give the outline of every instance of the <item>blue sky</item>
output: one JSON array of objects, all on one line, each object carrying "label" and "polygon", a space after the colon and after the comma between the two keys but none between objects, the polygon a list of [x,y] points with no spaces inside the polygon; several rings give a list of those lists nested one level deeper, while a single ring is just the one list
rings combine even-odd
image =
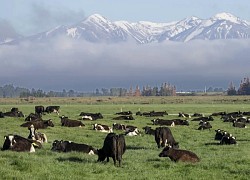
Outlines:
[{"label": "blue sky", "polygon": [[132,22],[143,20],[143,21],[164,22],[168,22],[180,20],[186,17],[195,16],[205,19],[221,12],[229,12],[243,19],[250,21],[250,1],[248,0],[194,0],[135,0],[60,0],[7,0],[0,0],[1,5],[0,8],[0,18],[8,21],[20,34],[28,35],[49,29],[62,24],[66,25],[75,23],[94,13],[98,13],[113,21],[120,20],[126,20]]}]

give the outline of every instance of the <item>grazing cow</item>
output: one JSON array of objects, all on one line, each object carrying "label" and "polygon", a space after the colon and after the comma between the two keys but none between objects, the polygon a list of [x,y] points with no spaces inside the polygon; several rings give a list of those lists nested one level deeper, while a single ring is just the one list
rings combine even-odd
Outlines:
[{"label": "grazing cow", "polygon": [[179,161],[186,162],[195,163],[200,161],[199,157],[194,153],[190,151],[186,150],[175,149],[168,146],[169,147],[165,147],[159,155],[159,157],[168,157],[172,160],[171,161],[177,162]]},{"label": "grazing cow", "polygon": [[54,112],[58,114],[59,116],[59,112],[60,106],[47,106],[45,110],[45,112],[50,113]]},{"label": "grazing cow", "polygon": [[130,111],[124,111],[122,112],[114,113],[117,115],[126,115],[126,116],[134,114]]},{"label": "grazing cow", "polygon": [[38,132],[36,132],[36,129],[35,129],[33,124],[28,128],[30,132],[28,138],[29,139],[31,139],[37,141],[41,143],[47,143],[47,138],[46,134]]},{"label": "grazing cow", "polygon": [[49,126],[54,127],[54,125],[51,119],[47,120],[39,120],[31,121],[24,123],[19,126],[24,127],[29,127],[33,124],[35,129],[45,129]]},{"label": "grazing cow", "polygon": [[35,106],[35,114],[38,114],[41,118],[42,115],[45,111],[45,107],[43,106]]},{"label": "grazing cow", "polygon": [[150,120],[152,121],[153,125],[158,125],[163,126],[161,125],[171,126],[175,126],[175,122],[172,120],[165,120],[157,118],[157,119]]},{"label": "grazing cow", "polygon": [[131,115],[125,116],[127,115],[121,115],[123,116],[119,116],[112,119],[115,120],[134,120],[134,117]]},{"label": "grazing cow", "polygon": [[101,132],[105,132],[112,133],[113,132],[112,128],[106,125],[98,124],[93,124],[93,130],[100,131]]},{"label": "grazing cow", "polygon": [[236,139],[237,138],[231,135],[233,134],[227,134],[223,136],[220,142],[221,145],[224,145],[237,144]]},{"label": "grazing cow", "polygon": [[72,127],[80,127],[85,126],[82,122],[78,120],[74,120],[68,119],[68,117],[63,116],[59,117],[61,118],[61,126]]},{"label": "grazing cow", "polygon": [[159,127],[155,129],[155,140],[157,144],[158,148],[167,146],[168,145],[174,148],[179,148],[178,142],[176,142],[172,134],[170,129],[167,127]]},{"label": "grazing cow", "polygon": [[155,135],[155,130],[148,126],[146,126],[141,129],[144,129],[145,133],[145,134],[154,135]]},{"label": "grazing cow", "polygon": [[101,113],[89,113],[81,112],[79,116],[91,116],[92,118],[92,120],[103,119],[103,117]]},{"label": "grazing cow", "polygon": [[209,129],[209,131],[211,127],[212,128],[211,124],[209,122],[205,121],[200,121],[199,125],[200,125],[198,129],[199,130]]},{"label": "grazing cow", "polygon": [[246,124],[242,122],[240,122],[234,121],[233,124],[234,127],[243,128],[247,128]]},{"label": "grazing cow", "polygon": [[3,146],[1,150],[3,151],[6,150],[10,150],[19,152],[26,151],[31,152],[35,152],[35,147],[40,147],[41,145],[41,144],[32,140],[27,139],[18,135],[6,135],[8,136],[4,136],[5,140]]},{"label": "grazing cow", "polygon": [[126,126],[124,124],[114,123],[113,124],[113,129],[118,130],[126,130]]},{"label": "grazing cow", "polygon": [[110,156],[113,160],[115,167],[116,165],[116,161],[120,162],[119,163],[119,166],[121,166],[122,156],[125,152],[126,150],[126,146],[125,139],[124,135],[117,135],[114,133],[109,133],[106,137],[104,141],[103,147],[102,148],[97,150],[98,152],[98,161],[104,161],[107,157],[107,162],[109,162],[109,158]]},{"label": "grazing cow", "polygon": [[97,154],[97,150],[93,148],[93,147],[86,144],[72,142],[70,141],[66,141],[60,140],[62,141],[56,140],[55,140],[52,145],[52,146],[51,150],[53,151],[64,152],[69,152],[74,151],[79,152],[83,152],[88,154],[91,155]]},{"label": "grazing cow", "polygon": [[226,131],[219,129],[215,130],[215,132],[216,132],[214,140],[221,140],[223,136],[227,135],[228,133]]},{"label": "grazing cow", "polygon": [[25,121],[31,121],[38,120],[42,120],[41,116],[37,114],[31,113],[25,118]]}]

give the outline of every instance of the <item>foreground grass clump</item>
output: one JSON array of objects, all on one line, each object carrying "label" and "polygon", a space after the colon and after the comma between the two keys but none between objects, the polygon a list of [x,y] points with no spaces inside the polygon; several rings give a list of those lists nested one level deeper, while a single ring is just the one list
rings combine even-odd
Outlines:
[{"label": "foreground grass clump", "polygon": [[[155,128],[151,122],[153,118],[134,115],[135,121],[116,121],[112,119],[115,113],[121,110],[126,111],[130,110],[134,113],[139,110],[144,111],[166,111],[170,114],[162,118],[167,119],[176,119],[179,112],[183,112],[192,114],[196,112],[208,115],[214,112],[224,111],[228,112],[237,111],[250,111],[250,105],[247,98],[239,97],[204,97],[193,97],[135,98],[112,98],[104,97],[102,98],[65,98],[37,99],[31,102],[21,101],[18,99],[3,99],[0,100],[0,111],[8,111],[12,107],[17,107],[26,115],[34,111],[34,105],[61,105],[61,115],[65,115],[73,119],[78,119],[80,112],[101,112],[105,118],[94,122],[88,121],[84,121],[86,126],[81,128],[75,128],[61,127],[60,122],[60,118],[55,114],[48,114],[43,116],[43,120],[52,119],[56,127],[38,130],[38,131],[46,133],[49,142],[39,149],[34,153],[4,151],[0,151],[0,167],[1,179],[95,179],[99,178],[108,179],[204,179],[248,179],[250,175],[249,167],[250,165],[250,132],[249,128],[241,129],[233,127],[231,123],[224,123],[218,116],[211,123],[213,127],[211,131],[207,130],[201,131],[197,130],[198,126],[198,122],[190,121],[190,126],[182,126],[170,127],[175,139],[180,143],[180,149],[186,149],[194,152],[201,158],[201,162],[196,164],[182,163],[174,163],[168,158],[160,158],[158,155],[162,149],[158,149],[153,136],[143,134],[136,137],[126,137],[127,150],[124,155],[121,168],[114,167],[112,160],[108,163],[101,163],[97,162],[97,156],[90,156],[86,154],[74,152],[68,153],[59,153],[50,151],[53,140],[68,140],[80,143],[85,143],[91,145],[96,148],[102,148],[103,141],[107,134],[92,130],[92,124],[97,123],[106,124],[111,126],[115,122],[119,122],[125,124],[136,125],[142,132],[142,127],[148,125]],[[19,127],[24,122],[24,118],[13,118],[7,117],[0,119],[0,146],[2,146],[4,141],[4,136],[8,134],[16,134],[27,137],[29,132],[27,128]],[[214,140],[215,130],[219,128],[226,130],[236,136],[238,145],[222,146],[216,145],[217,141]],[[117,133],[124,133],[121,131],[114,131]]]}]

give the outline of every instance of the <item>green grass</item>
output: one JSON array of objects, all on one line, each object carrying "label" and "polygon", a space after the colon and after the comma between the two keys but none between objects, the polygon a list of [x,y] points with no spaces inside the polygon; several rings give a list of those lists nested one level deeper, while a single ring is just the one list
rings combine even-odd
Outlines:
[{"label": "green grass", "polygon": [[[92,121],[85,121],[86,126],[81,128],[69,128],[60,126],[60,118],[55,114],[50,114],[43,117],[45,120],[51,118],[56,127],[38,131],[46,133],[49,142],[39,149],[34,153],[4,151],[0,151],[0,179],[97,179],[101,178],[106,179],[134,179],[139,180],[150,179],[249,179],[250,175],[249,166],[250,168],[250,132],[249,128],[244,129],[234,128],[231,123],[223,123],[218,117],[211,123],[213,127],[211,131],[207,130],[201,131],[196,130],[198,127],[198,122],[191,121],[189,126],[182,126],[170,127],[175,138],[180,144],[180,149],[184,149],[193,151],[201,158],[201,162],[196,164],[182,163],[174,163],[168,158],[159,158],[158,155],[162,150],[157,148],[153,136],[143,134],[136,137],[126,137],[127,150],[123,156],[122,167],[115,167],[111,159],[109,163],[101,163],[97,162],[97,156],[90,156],[86,154],[74,152],[68,153],[59,153],[50,151],[53,140],[69,140],[80,143],[85,143],[98,148],[102,147],[103,141],[107,134],[95,131],[91,129]],[[0,111],[8,110],[12,107],[17,107],[27,115],[34,111],[34,105],[41,104],[46,106],[52,104],[61,106],[61,115],[68,116],[73,119],[78,119],[80,112],[100,112],[104,115],[104,119],[95,122],[111,125],[115,122],[112,118],[115,117],[114,113],[119,112],[121,108],[125,111],[130,110],[135,113],[139,109],[142,111],[148,111],[153,110],[160,111],[165,110],[172,115],[165,116],[164,119],[172,119],[177,117],[178,112],[184,112],[192,114],[196,112],[201,113],[209,114],[213,112],[224,111],[230,112],[235,111],[250,111],[250,105],[247,98],[239,97],[197,97],[193,97],[147,98],[111,98],[105,97],[101,98],[84,98],[86,99],[75,98],[53,99],[47,102],[48,99],[38,99],[32,103],[22,102],[17,99],[5,100],[1,100]],[[2,118],[0,122],[0,144],[3,145],[5,135],[12,133],[27,137],[29,132],[27,128],[19,127],[24,122],[24,118]],[[213,145],[205,145],[205,143],[213,143],[218,142],[213,140],[215,134],[214,130],[219,128],[224,129],[235,135],[238,141],[238,145],[223,146]],[[136,121],[118,121],[122,123],[138,126],[141,131],[145,125],[150,125],[153,118],[135,116]],[[96,99],[102,99],[102,101],[97,102]],[[117,133],[122,133],[122,131],[114,131]]]}]

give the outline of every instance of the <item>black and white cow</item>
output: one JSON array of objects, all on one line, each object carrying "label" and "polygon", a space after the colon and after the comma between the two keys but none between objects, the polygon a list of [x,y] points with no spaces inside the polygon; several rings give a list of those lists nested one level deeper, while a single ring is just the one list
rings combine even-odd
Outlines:
[{"label": "black and white cow", "polygon": [[228,133],[229,132],[219,129],[215,130],[215,132],[216,132],[214,140],[221,140],[223,136],[227,135]]},{"label": "black and white cow", "polygon": [[1,150],[3,151],[6,150],[10,150],[20,152],[26,151],[31,152],[35,152],[35,147],[37,147],[41,148],[41,144],[39,142],[35,142],[32,140],[30,140],[18,135],[6,135],[8,136],[4,136],[5,140],[3,146]]},{"label": "black and white cow", "polygon": [[53,112],[58,114],[59,116],[59,112],[60,106],[47,106],[45,110],[45,112],[50,113],[52,113]]},{"label": "black and white cow", "polygon": [[88,154],[91,155],[97,154],[97,150],[93,148],[93,147],[86,144],[81,143],[77,143],[70,141],[66,141],[60,140],[62,141],[56,140],[55,140],[52,145],[52,146],[51,150],[53,151],[64,152],[69,152],[74,151],[79,152],[83,152]]},{"label": "black and white cow", "polygon": [[25,121],[31,121],[38,120],[42,120],[41,116],[38,114],[30,113],[25,119]]},{"label": "black and white cow", "polygon": [[82,120],[92,120],[103,119],[103,115],[100,113],[91,113],[81,112],[79,116],[82,116]]},{"label": "black and white cow", "polygon": [[121,116],[119,116],[112,119],[114,120],[134,120],[134,117],[131,115],[123,115]]},{"label": "black and white cow", "polygon": [[93,124],[93,130],[94,130],[102,132],[112,133],[113,131],[113,129],[107,125],[97,124]]},{"label": "black and white cow", "polygon": [[126,130],[126,125],[117,123],[113,123],[113,129],[116,130]]},{"label": "black and white cow", "polygon": [[155,130],[148,126],[146,126],[141,129],[144,129],[145,133],[145,134],[154,135],[155,135]]},{"label": "black and white cow", "polygon": [[22,112],[18,110],[19,109],[14,107],[10,109],[12,110],[11,111],[3,113],[5,115],[3,116],[14,117],[24,117],[24,116]]},{"label": "black and white cow", "polygon": [[198,130],[202,130],[209,129],[209,131],[212,127],[212,126],[209,122],[205,121],[200,121],[199,125],[200,125],[198,129]]},{"label": "black and white cow", "polygon": [[106,137],[104,141],[103,146],[102,148],[97,150],[98,152],[98,161],[104,161],[107,157],[107,162],[109,162],[109,158],[110,156],[113,160],[115,167],[116,165],[116,161],[120,162],[119,163],[119,166],[121,166],[122,156],[125,153],[126,149],[126,144],[124,135],[117,135],[114,133],[109,133]]},{"label": "black and white cow", "polygon": [[167,146],[168,145],[174,148],[179,148],[178,142],[176,142],[172,134],[171,130],[167,127],[157,127],[155,130],[155,140],[157,144],[158,148]]},{"label": "black and white cow", "polygon": [[126,116],[134,114],[130,111],[121,111],[123,112],[118,112],[114,114],[117,115],[126,115]]},{"label": "black and white cow", "polygon": [[233,124],[234,127],[243,128],[247,128],[246,124],[244,122],[240,122],[234,121]]},{"label": "black and white cow", "polygon": [[221,140],[220,143],[222,145],[226,145],[237,144],[236,140],[236,136],[235,138],[232,134],[226,134],[228,135],[224,135]]},{"label": "black and white cow", "polygon": [[28,138],[29,139],[37,141],[41,143],[47,143],[48,141],[47,142],[47,137],[45,133],[37,132],[36,133],[36,129],[35,129],[33,124],[28,128],[30,132]]}]

